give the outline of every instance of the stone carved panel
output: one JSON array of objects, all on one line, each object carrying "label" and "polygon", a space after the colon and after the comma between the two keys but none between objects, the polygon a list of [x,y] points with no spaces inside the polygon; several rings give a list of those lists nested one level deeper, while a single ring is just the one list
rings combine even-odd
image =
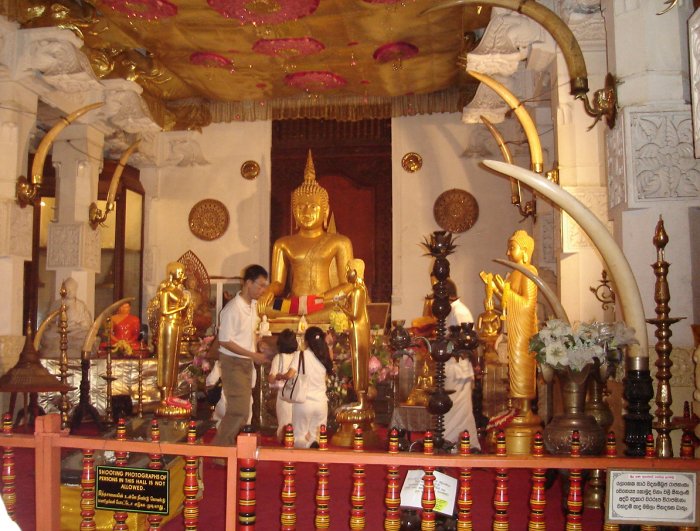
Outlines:
[{"label": "stone carved panel", "polygon": [[606,161],[608,196],[608,207],[612,209],[617,206],[626,203],[626,176],[624,134],[624,113],[620,113],[619,116],[617,126],[611,130],[607,129],[605,138],[606,142],[607,157]]},{"label": "stone carved panel", "polygon": [[695,149],[694,153],[696,158],[700,158],[700,10],[696,10],[690,18],[688,23],[689,31],[689,47],[691,90],[692,114],[694,126],[693,131]]},{"label": "stone carved panel", "polygon": [[132,81],[113,79],[101,81],[104,86],[105,105],[99,111],[103,118],[116,130],[122,130],[128,133],[139,133],[156,132],[161,129],[155,122],[143,100],[140,96],[142,89],[138,84]]},{"label": "stone carved panel", "polygon": [[87,223],[57,223],[49,225],[47,252],[47,269],[69,268],[80,269],[96,272],[100,272],[100,235],[99,231],[91,229]]},{"label": "stone carved panel", "polygon": [[478,45],[472,52],[467,54],[467,68],[490,75],[512,76],[517,70],[520,62],[526,59],[531,45],[536,42],[547,42],[548,36],[541,26],[530,18],[507,9],[495,7],[492,11],[491,19]]},{"label": "stone carved panel", "polygon": [[675,201],[700,200],[700,162],[694,158],[693,143],[693,132],[690,108],[687,104],[662,109],[654,108],[625,108],[625,159],[631,170],[628,177],[633,183],[628,182],[628,207],[645,206],[660,200]]},{"label": "stone carved panel", "polygon": [[484,116],[494,124],[503,122],[506,113],[509,109],[503,100],[490,88],[482,84],[477,87],[475,96],[468,105],[464,107],[462,115],[462,122],[468,124],[481,123],[480,116]]},{"label": "stone carved panel", "polygon": [[20,208],[14,200],[9,198],[4,198],[0,200],[0,257],[5,256],[15,256],[30,260],[32,255],[32,208]]},{"label": "stone carved panel", "polygon": [[542,252],[541,261],[548,263],[555,263],[556,255],[555,257],[554,232],[554,215],[552,211],[544,214],[538,214],[538,220],[541,225],[541,246]]},{"label": "stone carved panel", "polygon": [[[592,212],[596,215],[597,218],[607,226],[609,232],[612,234],[612,225],[607,219],[607,193],[605,187],[562,187],[577,199]],[[567,214],[563,212],[562,217],[562,251],[566,253],[571,253],[586,249],[593,247],[592,243],[581,227]]]},{"label": "stone carved panel", "polygon": [[561,17],[566,23],[579,41],[605,40],[605,31],[604,22],[601,11],[600,0],[564,0],[561,5]]}]

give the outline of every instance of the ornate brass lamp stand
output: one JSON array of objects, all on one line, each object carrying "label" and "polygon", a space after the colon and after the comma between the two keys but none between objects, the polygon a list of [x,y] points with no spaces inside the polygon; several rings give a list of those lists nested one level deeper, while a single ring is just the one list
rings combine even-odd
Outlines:
[{"label": "ornate brass lamp stand", "polygon": [[[106,356],[106,373],[99,376],[106,381],[106,402],[104,423],[107,428],[111,428],[114,424],[112,405],[112,382],[117,379],[112,374],[111,341],[111,332],[109,335],[110,339],[107,343]],[[111,331],[111,319],[107,319],[107,329]]]},{"label": "ornate brass lamp stand", "polygon": [[656,453],[658,458],[673,458],[673,450],[670,437],[670,431],[680,428],[672,420],[672,395],[670,381],[672,375],[670,370],[673,364],[670,358],[672,350],[670,326],[685,318],[669,318],[670,306],[669,308],[670,293],[667,278],[670,264],[665,261],[664,251],[669,239],[664,227],[663,219],[660,217],[656,227],[653,242],[657,252],[657,260],[652,266],[656,279],[654,293],[656,319],[646,319],[648,323],[656,326],[655,336],[657,340],[655,350],[658,356],[655,365],[658,369],[656,373],[657,384],[656,397],[656,421],[651,427],[658,432],[656,443]]}]

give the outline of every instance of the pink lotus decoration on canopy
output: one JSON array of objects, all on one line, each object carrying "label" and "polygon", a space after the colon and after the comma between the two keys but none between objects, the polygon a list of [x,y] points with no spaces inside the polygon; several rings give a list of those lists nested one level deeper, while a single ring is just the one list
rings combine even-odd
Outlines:
[{"label": "pink lotus decoration on canopy", "polygon": [[284,81],[288,86],[305,90],[327,90],[337,88],[344,86],[348,82],[342,77],[329,71],[304,71],[285,75]]},{"label": "pink lotus decoration on canopy", "polygon": [[318,7],[320,0],[208,0],[208,5],[225,17],[239,19],[242,23],[259,25],[268,24],[278,24],[295,20],[313,14]]},{"label": "pink lotus decoration on canopy", "polygon": [[190,55],[190,63],[194,65],[209,67],[226,68],[232,73],[234,72],[234,65],[231,60],[219,54],[212,52],[195,52]]},{"label": "pink lotus decoration on canopy", "polygon": [[177,6],[165,0],[105,0],[103,3],[112,9],[129,17],[141,18],[150,21],[171,17],[177,14],[178,10]]},{"label": "pink lotus decoration on canopy", "polygon": [[373,54],[373,58],[380,63],[385,63],[399,60],[403,60],[411,58],[418,54],[419,50],[415,45],[401,41],[388,43],[377,48]]},{"label": "pink lotus decoration on canopy", "polygon": [[271,56],[284,57],[295,57],[311,55],[320,52],[325,49],[324,44],[314,38],[308,37],[303,37],[299,38],[260,39],[253,45],[252,50],[257,53]]}]

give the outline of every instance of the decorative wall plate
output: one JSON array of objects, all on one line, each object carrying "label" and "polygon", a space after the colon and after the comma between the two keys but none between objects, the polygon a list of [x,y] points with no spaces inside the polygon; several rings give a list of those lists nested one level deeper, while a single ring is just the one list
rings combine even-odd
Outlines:
[{"label": "decorative wall plate", "polygon": [[197,237],[203,240],[210,241],[218,238],[223,235],[227,228],[229,223],[229,214],[227,208],[222,202],[212,199],[204,199],[195,204],[192,208],[189,215],[189,226],[192,233]]},{"label": "decorative wall plate", "polygon": [[479,210],[477,201],[469,192],[459,189],[452,189],[444,192],[436,199],[434,206],[434,217],[439,226],[443,229],[451,232],[458,233],[465,232],[473,226],[478,218]]},{"label": "decorative wall plate", "polygon": [[422,157],[417,153],[413,152],[409,152],[404,155],[401,162],[403,169],[409,173],[413,173],[419,171],[422,167]]},{"label": "decorative wall plate", "polygon": [[257,162],[252,160],[248,160],[242,164],[241,169],[241,174],[245,179],[249,180],[253,180],[259,175],[260,171],[260,167]]}]

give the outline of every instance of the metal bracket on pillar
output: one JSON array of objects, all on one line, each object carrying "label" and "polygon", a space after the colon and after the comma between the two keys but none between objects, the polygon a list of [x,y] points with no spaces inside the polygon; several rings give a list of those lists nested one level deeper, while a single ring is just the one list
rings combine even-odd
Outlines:
[{"label": "metal bracket on pillar", "polygon": [[107,197],[105,210],[104,212],[99,208],[95,202],[91,203],[89,210],[89,224],[94,231],[97,226],[105,222],[109,213],[115,208],[115,204],[116,194],[123,171],[130,156],[140,143],[140,138],[130,145],[123,153],[111,179]]}]

